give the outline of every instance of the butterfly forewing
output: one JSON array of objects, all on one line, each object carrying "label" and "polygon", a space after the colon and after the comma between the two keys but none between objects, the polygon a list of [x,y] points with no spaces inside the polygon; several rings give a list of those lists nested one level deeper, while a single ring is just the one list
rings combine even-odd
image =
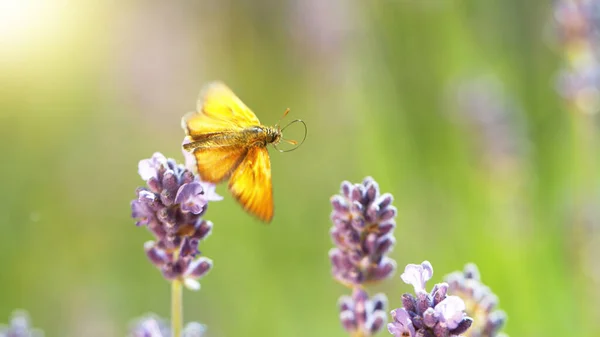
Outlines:
[{"label": "butterfly forewing", "polygon": [[260,125],[258,118],[226,85],[220,82],[213,82],[205,87],[205,88],[200,94],[197,106],[197,110],[200,114],[204,114],[214,119],[223,120],[239,127],[244,127],[256,125]]},{"label": "butterfly forewing", "polygon": [[244,207],[249,212],[255,215],[264,221],[270,222],[273,216],[273,203],[270,161],[268,152],[265,147],[255,146],[249,149],[246,157],[233,173],[229,183],[229,188],[233,195]]}]

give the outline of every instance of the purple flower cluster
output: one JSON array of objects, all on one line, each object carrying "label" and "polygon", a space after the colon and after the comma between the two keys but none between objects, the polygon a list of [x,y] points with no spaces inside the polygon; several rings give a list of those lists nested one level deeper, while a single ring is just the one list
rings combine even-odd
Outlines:
[{"label": "purple flower cluster", "polygon": [[352,296],[342,296],[339,301],[340,313],[340,319],[344,328],[350,333],[358,331],[364,332],[366,336],[370,336],[380,331],[387,321],[387,314],[385,310],[387,303],[387,298],[382,294],[378,294],[369,299],[367,292],[359,288],[354,288]]},{"label": "purple flower cluster", "polygon": [[8,326],[0,326],[0,337],[43,337],[44,335],[43,330],[35,329],[30,326],[30,320],[29,316],[26,311],[18,310],[13,313],[10,322]]},{"label": "purple flower cluster", "polygon": [[155,153],[150,159],[139,161],[139,175],[147,182],[147,187],[138,188],[136,192],[138,197],[131,202],[132,217],[137,219],[136,226],[145,225],[155,237],[156,241],[146,242],[144,246],[147,255],[152,263],[162,271],[164,277],[169,280],[181,279],[189,289],[198,289],[200,285],[197,280],[208,272],[212,266],[212,261],[205,257],[201,257],[198,248],[199,241],[205,238],[210,234],[212,227],[212,222],[201,219],[210,201],[222,200],[214,191],[214,186],[203,182],[189,170],[182,165],[178,165],[173,159],[167,159],[161,153]]},{"label": "purple flower cluster", "polygon": [[507,317],[504,311],[496,309],[498,304],[498,298],[489,288],[481,282],[479,272],[475,264],[467,264],[463,272],[457,271],[446,276],[445,279],[449,285],[448,293],[454,295],[459,296],[465,301],[466,309],[466,313],[474,318],[474,322],[472,326],[469,330],[469,337],[494,337],[507,336],[503,333],[498,332],[504,326]]},{"label": "purple flower cluster", "polygon": [[565,66],[560,72],[558,78],[558,90],[576,111],[590,114],[600,112],[600,0],[558,0],[555,5],[554,12],[557,34],[564,50],[565,60]]},{"label": "purple flower cluster", "polygon": [[333,208],[331,216],[333,226],[330,232],[333,241],[336,246],[329,253],[334,277],[341,283],[350,287],[382,280],[392,275],[397,267],[395,261],[385,255],[390,252],[395,242],[393,231],[396,225],[394,219],[397,213],[396,207],[392,206],[393,196],[388,193],[380,195],[379,186],[371,177],[366,177],[361,184],[355,184],[345,181],[341,184],[341,194],[332,196],[331,201]]},{"label": "purple flower cluster", "polygon": [[401,277],[405,283],[413,285],[416,296],[407,293],[402,296],[403,307],[391,311],[393,322],[388,324],[388,331],[396,337],[411,337],[415,336],[432,337],[442,337],[457,336],[467,331],[473,322],[472,318],[468,317],[465,312],[465,304],[459,296],[447,296],[449,285],[445,283],[436,284],[430,292],[425,291],[426,282],[433,276],[433,268],[427,260],[419,265],[411,264],[407,265]]},{"label": "purple flower cluster", "polygon": [[392,275],[396,268],[396,262],[385,255],[391,250],[395,242],[393,235],[395,224],[396,208],[391,205],[393,199],[392,195],[388,193],[381,195],[378,184],[370,177],[366,177],[361,184],[354,184],[344,181],[341,186],[341,193],[330,198],[333,208],[331,216],[333,226],[330,232],[333,241],[336,246],[328,253],[332,264],[332,274],[337,281],[353,290],[352,296],[341,296],[340,301],[340,319],[344,328],[354,336],[371,336],[377,333],[386,323],[386,307],[387,299],[384,294],[378,294],[369,299],[367,292],[363,289],[364,285],[380,281]]},{"label": "purple flower cluster", "polygon": [[[129,337],[171,337],[171,333],[168,322],[154,315],[148,315],[148,316],[140,319],[135,323],[130,333]],[[182,333],[182,337],[203,337],[207,328],[203,325],[195,322],[191,322],[187,324]]]}]

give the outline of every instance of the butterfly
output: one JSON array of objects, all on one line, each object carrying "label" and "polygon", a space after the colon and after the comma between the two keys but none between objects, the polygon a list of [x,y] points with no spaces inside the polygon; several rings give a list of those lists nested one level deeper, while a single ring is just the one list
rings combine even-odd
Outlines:
[{"label": "butterfly", "polygon": [[[283,138],[281,129],[277,124],[273,127],[262,125],[254,113],[224,84],[220,82],[209,83],[201,92],[197,105],[197,111],[186,114],[182,119],[182,127],[185,131],[188,143],[183,144],[184,149],[193,153],[196,159],[198,173],[204,182],[219,183],[229,179],[228,187],[232,194],[246,211],[256,216],[263,221],[270,222],[274,213],[270,159],[267,147],[268,143],[277,146]],[[306,138],[306,124],[299,119],[289,123],[300,122],[304,125]],[[291,144],[299,146],[298,142],[291,140],[284,140]],[[287,109],[283,117],[290,111]]]}]

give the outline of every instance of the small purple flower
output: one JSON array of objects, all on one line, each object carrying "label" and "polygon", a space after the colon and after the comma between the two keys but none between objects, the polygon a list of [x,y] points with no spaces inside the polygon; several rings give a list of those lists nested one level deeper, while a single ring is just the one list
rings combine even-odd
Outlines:
[{"label": "small purple flower", "polygon": [[393,199],[392,195],[388,193],[381,195],[378,184],[370,177],[366,177],[361,184],[352,184],[346,181],[342,183],[341,194],[332,196],[331,201],[333,208],[331,216],[333,226],[329,232],[336,247],[329,252],[334,278],[344,285],[351,287],[381,280],[391,276],[397,267],[395,261],[385,255],[391,251],[395,241],[393,234],[397,209],[391,205]]},{"label": "small purple flower", "polygon": [[349,332],[354,334],[360,332],[362,336],[371,336],[379,332],[386,322],[386,310],[387,298],[382,294],[378,294],[369,299],[367,292],[359,288],[354,288],[352,296],[342,296],[339,301],[340,313],[340,319],[344,328]]},{"label": "small purple flower", "polygon": [[440,302],[435,306],[434,310],[438,317],[440,322],[444,322],[449,329],[455,329],[462,321],[466,315],[464,311],[465,309],[465,305],[464,301],[457,296],[448,296]]},{"label": "small purple flower", "polygon": [[416,333],[409,314],[404,308],[399,308],[391,311],[393,322],[388,324],[388,332],[396,337],[414,337]]},{"label": "small purple flower", "polygon": [[457,296],[447,296],[448,284],[440,283],[435,285],[429,294],[425,288],[426,282],[433,276],[433,268],[427,260],[419,265],[411,264],[406,266],[405,271],[401,276],[404,282],[412,284],[415,290],[415,296],[407,293],[402,296],[403,307],[392,311],[393,322],[388,325],[388,331],[396,337],[433,336],[457,336],[462,334],[473,324],[473,319],[467,316],[465,312],[465,304],[462,299]]},{"label": "small purple flower", "polygon": [[9,326],[4,326],[0,325],[0,337],[43,337],[44,335],[43,330],[35,329],[30,326],[30,320],[29,316],[26,311],[21,310],[17,310],[13,312],[10,322]]},{"label": "small purple flower", "polygon": [[157,177],[159,169],[167,163],[166,157],[160,153],[156,152],[150,159],[141,160],[138,165],[138,172],[143,180],[148,180],[153,177]]},{"label": "small purple flower", "polygon": [[199,182],[195,181],[183,185],[179,188],[175,198],[174,202],[181,205],[181,210],[184,212],[190,212],[194,214],[200,214],[208,202],[204,196],[204,191],[202,186]]},{"label": "small purple flower", "polygon": [[[168,321],[164,320],[153,314],[149,314],[149,315],[138,320],[134,323],[129,336],[132,337],[171,337],[171,333]],[[203,337],[206,330],[206,327],[202,324],[195,322],[191,322],[187,324],[182,332],[182,337]]]},{"label": "small purple flower", "polygon": [[427,261],[425,261],[419,265],[412,264],[408,264],[405,268],[404,272],[401,276],[401,278],[405,283],[413,285],[415,293],[426,292],[425,289],[426,282],[431,279],[433,274],[433,270],[431,264]]},{"label": "small purple flower", "polygon": [[206,211],[208,202],[221,198],[214,191],[214,185],[203,182],[189,170],[182,165],[178,165],[173,159],[168,159],[159,153],[155,153],[152,158],[140,161],[138,168],[141,177],[147,180],[147,188],[137,188],[137,198],[131,201],[132,217],[137,219],[136,226],[145,225],[155,237],[155,241],[146,242],[144,249],[151,262],[162,271],[163,276],[169,280],[181,279],[187,287],[195,290],[200,288],[197,280],[208,272],[212,266],[212,260],[199,256],[198,243],[210,234],[212,227],[212,223],[201,218]]},{"label": "small purple flower", "polygon": [[448,293],[459,297],[464,300],[466,314],[474,318],[474,322],[469,331],[469,336],[474,337],[488,337],[507,336],[500,331],[505,324],[507,317],[504,311],[497,309],[498,303],[498,297],[485,285],[481,281],[480,274],[476,265],[471,263],[465,266],[464,271],[456,271],[446,276],[445,279],[448,283]]}]

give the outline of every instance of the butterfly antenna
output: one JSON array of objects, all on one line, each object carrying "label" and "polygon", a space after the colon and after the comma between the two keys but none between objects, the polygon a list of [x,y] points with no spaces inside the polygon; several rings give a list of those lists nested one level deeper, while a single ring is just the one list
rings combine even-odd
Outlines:
[{"label": "butterfly antenna", "polygon": [[290,108],[287,108],[284,113],[282,117],[280,119],[275,125],[279,131],[282,131],[279,126],[282,119],[285,118],[290,111]]},{"label": "butterfly antenna", "polygon": [[291,144],[296,146],[288,150],[283,150],[279,149],[276,145],[274,145],[275,149],[280,152],[290,152],[296,149],[301,146],[304,142],[306,138],[307,134],[307,126],[305,122],[299,119],[298,119],[291,122],[281,129],[282,134],[284,130],[291,125],[295,123],[301,123],[304,127],[304,134],[303,139],[299,142],[298,142],[294,140],[290,140],[283,138],[281,139]]}]

